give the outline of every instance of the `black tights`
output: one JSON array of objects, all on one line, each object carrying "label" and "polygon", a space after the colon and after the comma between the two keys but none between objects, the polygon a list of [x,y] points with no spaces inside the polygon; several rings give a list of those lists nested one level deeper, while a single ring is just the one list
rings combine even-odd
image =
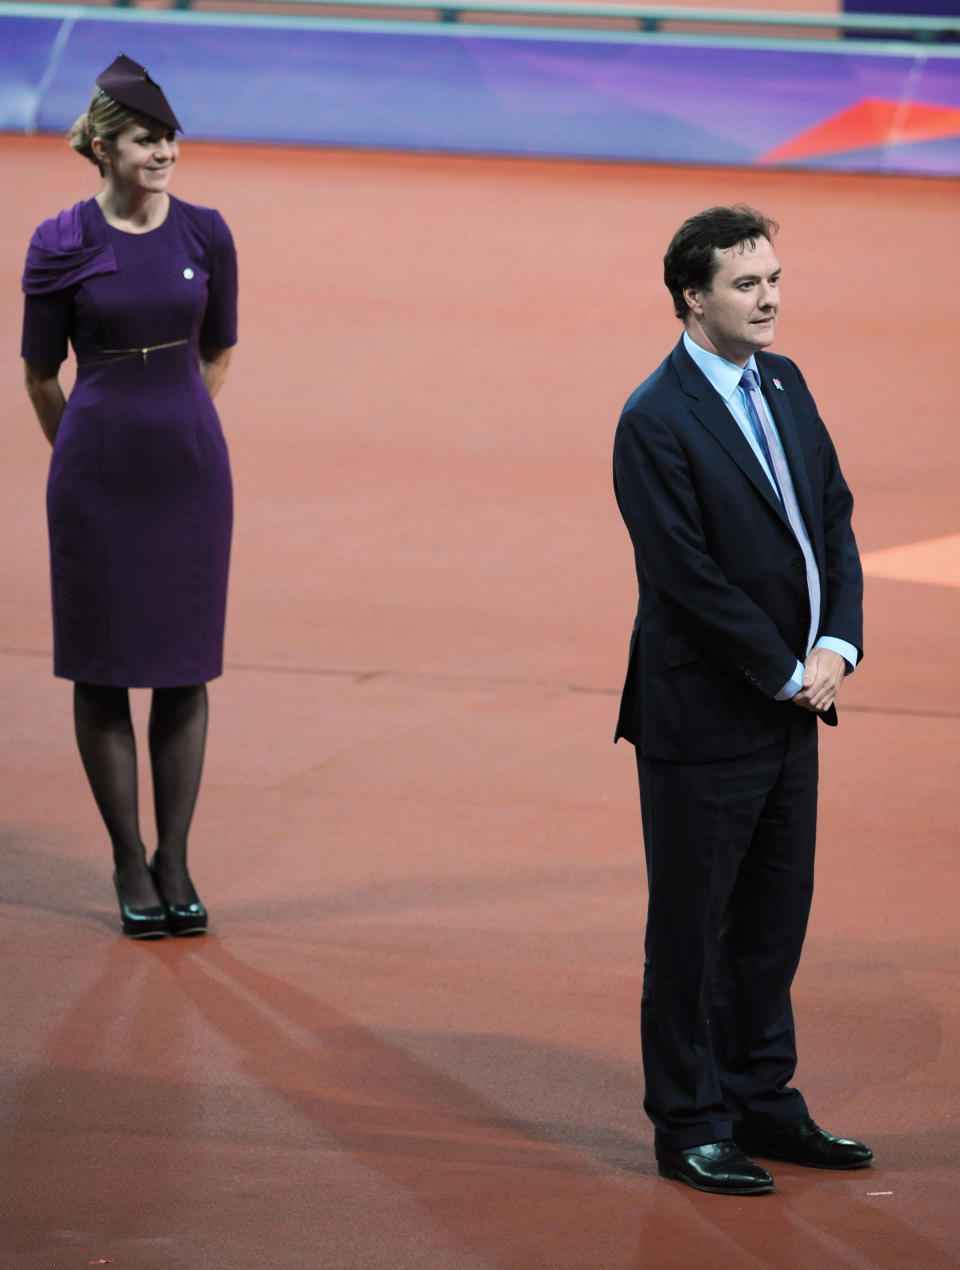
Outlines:
[{"label": "black tights", "polygon": [[[127,688],[76,683],[74,697],[74,716],[78,747],[93,794],[110,837],[118,881],[127,902],[137,908],[157,904],[139,826],[136,747]],[[208,712],[206,686],[201,685],[153,690],[148,733],[158,844],[153,866],[167,901],[176,904],[189,904],[197,898],[187,871],[187,839],[199,788],[205,747]]]}]

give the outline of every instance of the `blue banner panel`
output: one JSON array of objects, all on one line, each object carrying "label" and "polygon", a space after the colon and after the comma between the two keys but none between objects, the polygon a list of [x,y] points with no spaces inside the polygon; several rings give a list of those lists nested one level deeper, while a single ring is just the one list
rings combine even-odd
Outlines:
[{"label": "blue banner panel", "polygon": [[120,50],[144,64],[164,88],[189,137],[363,147],[711,164],[796,166],[867,171],[960,175],[960,50],[895,46],[719,40],[464,28],[422,23],[370,23],[181,12],[0,4],[0,128],[64,131],[85,107],[96,75]]}]

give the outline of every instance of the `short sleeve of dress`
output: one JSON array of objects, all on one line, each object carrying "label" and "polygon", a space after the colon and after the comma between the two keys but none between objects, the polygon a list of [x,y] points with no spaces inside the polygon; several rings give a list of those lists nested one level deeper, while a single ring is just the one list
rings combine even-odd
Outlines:
[{"label": "short sleeve of dress", "polygon": [[84,244],[83,210],[92,200],[79,203],[42,222],[33,233],[27,252],[22,283],[25,301],[21,349],[24,360],[47,366],[59,366],[66,358],[71,324],[74,289],[88,278],[115,272],[117,267],[113,249],[105,243]]},{"label": "short sleeve of dress", "polygon": [[207,305],[199,336],[200,347],[223,348],[231,347],[237,343],[237,295],[238,285],[236,253],[231,232],[219,212],[213,211],[210,243],[208,295]]},{"label": "short sleeve of dress", "polygon": [[70,292],[60,291],[42,295],[25,295],[21,349],[23,360],[45,366],[59,366],[67,357],[71,309]]}]

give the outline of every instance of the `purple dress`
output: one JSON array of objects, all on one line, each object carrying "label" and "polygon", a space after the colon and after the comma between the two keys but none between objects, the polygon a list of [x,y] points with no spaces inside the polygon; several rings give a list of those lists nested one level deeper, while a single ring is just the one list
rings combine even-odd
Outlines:
[{"label": "purple dress", "polygon": [[167,220],[153,231],[136,235],[109,226],[93,198],[41,224],[31,240],[23,283],[26,294],[22,356],[32,363],[59,367],[71,341],[77,358],[77,380],[64,411],[52,453],[47,490],[54,631],[54,674],[79,682],[130,687],[168,687],[201,684],[221,674],[232,515],[232,489],[228,455],[218,416],[198,370],[198,345],[225,349],[236,342],[236,257],[229,230],[219,213],[171,198]]}]

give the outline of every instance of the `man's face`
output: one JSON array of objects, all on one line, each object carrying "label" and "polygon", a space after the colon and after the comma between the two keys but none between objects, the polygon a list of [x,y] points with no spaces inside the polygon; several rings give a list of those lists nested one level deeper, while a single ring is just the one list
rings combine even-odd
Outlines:
[{"label": "man's face", "polygon": [[696,342],[730,362],[744,366],[753,353],[770,345],[774,340],[779,309],[779,286],[780,266],[771,243],[761,236],[753,242],[747,240],[731,248],[713,251],[718,268],[708,289],[687,288],[684,293],[688,306],[688,332]]}]

